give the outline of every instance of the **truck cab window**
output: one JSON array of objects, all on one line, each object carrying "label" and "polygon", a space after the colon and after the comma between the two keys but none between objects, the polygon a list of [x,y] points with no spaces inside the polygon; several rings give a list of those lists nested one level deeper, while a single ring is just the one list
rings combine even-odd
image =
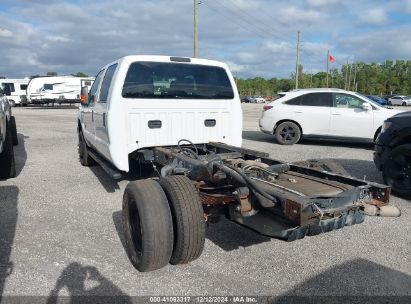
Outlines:
[{"label": "truck cab window", "polygon": [[223,68],[212,66],[179,63],[159,62],[134,62],[129,67],[123,87],[122,96],[126,98],[149,98],[186,99],[234,99],[234,92],[227,74]]},{"label": "truck cab window", "polygon": [[97,91],[98,88],[102,78],[103,73],[104,75],[104,70],[103,70],[98,73],[92,86],[90,89],[89,96],[89,102],[90,104],[94,104]]},{"label": "truck cab window", "polygon": [[100,91],[99,102],[104,103],[107,101],[109,90],[114,73],[117,67],[117,64],[112,64],[114,65],[109,66],[106,71],[101,87]]}]

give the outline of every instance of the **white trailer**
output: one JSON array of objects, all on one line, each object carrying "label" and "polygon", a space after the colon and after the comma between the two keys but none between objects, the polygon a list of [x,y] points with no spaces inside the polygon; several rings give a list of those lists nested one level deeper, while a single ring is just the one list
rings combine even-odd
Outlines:
[{"label": "white trailer", "polygon": [[27,89],[27,94],[28,102],[33,104],[66,103],[73,103],[80,102],[80,93],[82,85],[90,88],[94,81],[94,77],[85,77],[63,76],[45,76],[41,77],[37,77],[30,80]]},{"label": "white trailer", "polygon": [[26,90],[30,79],[26,78],[27,79],[0,79],[0,87],[3,91],[7,97],[8,100],[12,106],[26,106],[27,104]]}]

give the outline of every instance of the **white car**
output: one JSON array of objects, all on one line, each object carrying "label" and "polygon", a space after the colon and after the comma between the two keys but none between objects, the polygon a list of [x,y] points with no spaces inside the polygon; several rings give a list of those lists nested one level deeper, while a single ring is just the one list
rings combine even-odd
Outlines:
[{"label": "white car", "polygon": [[361,94],[338,89],[302,89],[285,93],[285,95],[264,106],[262,115],[259,121],[259,126],[262,132],[274,134],[279,144],[289,145],[296,143],[303,137],[331,138],[340,139],[366,141],[371,142],[375,140],[381,129],[384,120],[402,111],[384,108]]},{"label": "white car", "polygon": [[411,106],[411,97],[407,96],[399,95],[395,96],[394,96],[388,99],[388,104],[391,105],[398,105],[407,106]]},{"label": "white car", "polygon": [[263,97],[259,96],[252,96],[251,99],[251,103],[265,103],[266,101]]}]

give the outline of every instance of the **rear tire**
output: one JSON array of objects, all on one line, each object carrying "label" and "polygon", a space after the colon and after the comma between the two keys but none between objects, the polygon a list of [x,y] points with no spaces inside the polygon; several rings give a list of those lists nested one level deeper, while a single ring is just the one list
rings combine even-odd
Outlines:
[{"label": "rear tire", "polygon": [[79,139],[78,150],[80,163],[84,166],[88,167],[91,166],[95,165],[95,160],[89,155],[88,151],[88,147],[86,142],[85,141],[82,131],[79,131],[78,134]]},{"label": "rear tire", "polygon": [[278,143],[282,145],[291,145],[296,143],[300,140],[301,136],[301,131],[299,127],[294,123],[290,121],[286,121],[277,126],[275,130],[275,136]]},{"label": "rear tire", "polygon": [[166,266],[169,262],[173,248],[173,227],[170,209],[166,196],[160,185],[156,181],[149,179],[130,182],[126,187],[123,198],[122,213],[123,230],[125,239],[127,253],[133,266],[141,272],[152,271]]},{"label": "rear tire", "polygon": [[12,136],[13,145],[18,145],[18,137],[16,124],[15,117],[13,116],[10,117],[9,125],[11,130]]},{"label": "rear tire", "polygon": [[12,178],[16,176],[15,163],[12,134],[12,133],[10,128],[8,124],[6,127],[6,135],[5,140],[3,144],[3,151],[0,155],[0,179],[5,179]]},{"label": "rear tire", "polygon": [[170,263],[174,265],[188,263],[200,257],[204,248],[205,238],[205,226],[204,213],[200,197],[198,191],[193,185],[190,179],[185,176],[171,176],[159,179],[159,182],[166,194],[169,202],[173,220],[174,240],[174,245]]},{"label": "rear tire", "polygon": [[383,166],[382,170],[384,182],[392,188],[393,192],[397,194],[406,198],[411,198],[411,144],[404,144],[396,147],[391,151],[386,160]]}]

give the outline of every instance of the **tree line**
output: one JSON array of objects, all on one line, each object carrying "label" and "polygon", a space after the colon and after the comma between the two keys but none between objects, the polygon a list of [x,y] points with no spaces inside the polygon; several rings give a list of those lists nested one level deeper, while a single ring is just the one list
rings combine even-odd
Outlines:
[{"label": "tree line", "polygon": [[[328,77],[328,87],[344,89],[361,93],[367,95],[376,95],[383,96],[389,94],[396,94],[411,95],[411,60],[387,60],[383,63],[369,63],[359,62],[351,64],[345,64],[339,69],[330,69]],[[253,95],[272,96],[279,92],[291,90],[295,88],[295,74],[293,73],[290,78],[276,78],[266,79],[261,77],[257,77],[249,79],[235,78],[240,95]],[[313,74],[309,73],[305,73],[302,65],[299,66],[298,88],[323,88],[327,87],[327,72],[320,72]]]}]

